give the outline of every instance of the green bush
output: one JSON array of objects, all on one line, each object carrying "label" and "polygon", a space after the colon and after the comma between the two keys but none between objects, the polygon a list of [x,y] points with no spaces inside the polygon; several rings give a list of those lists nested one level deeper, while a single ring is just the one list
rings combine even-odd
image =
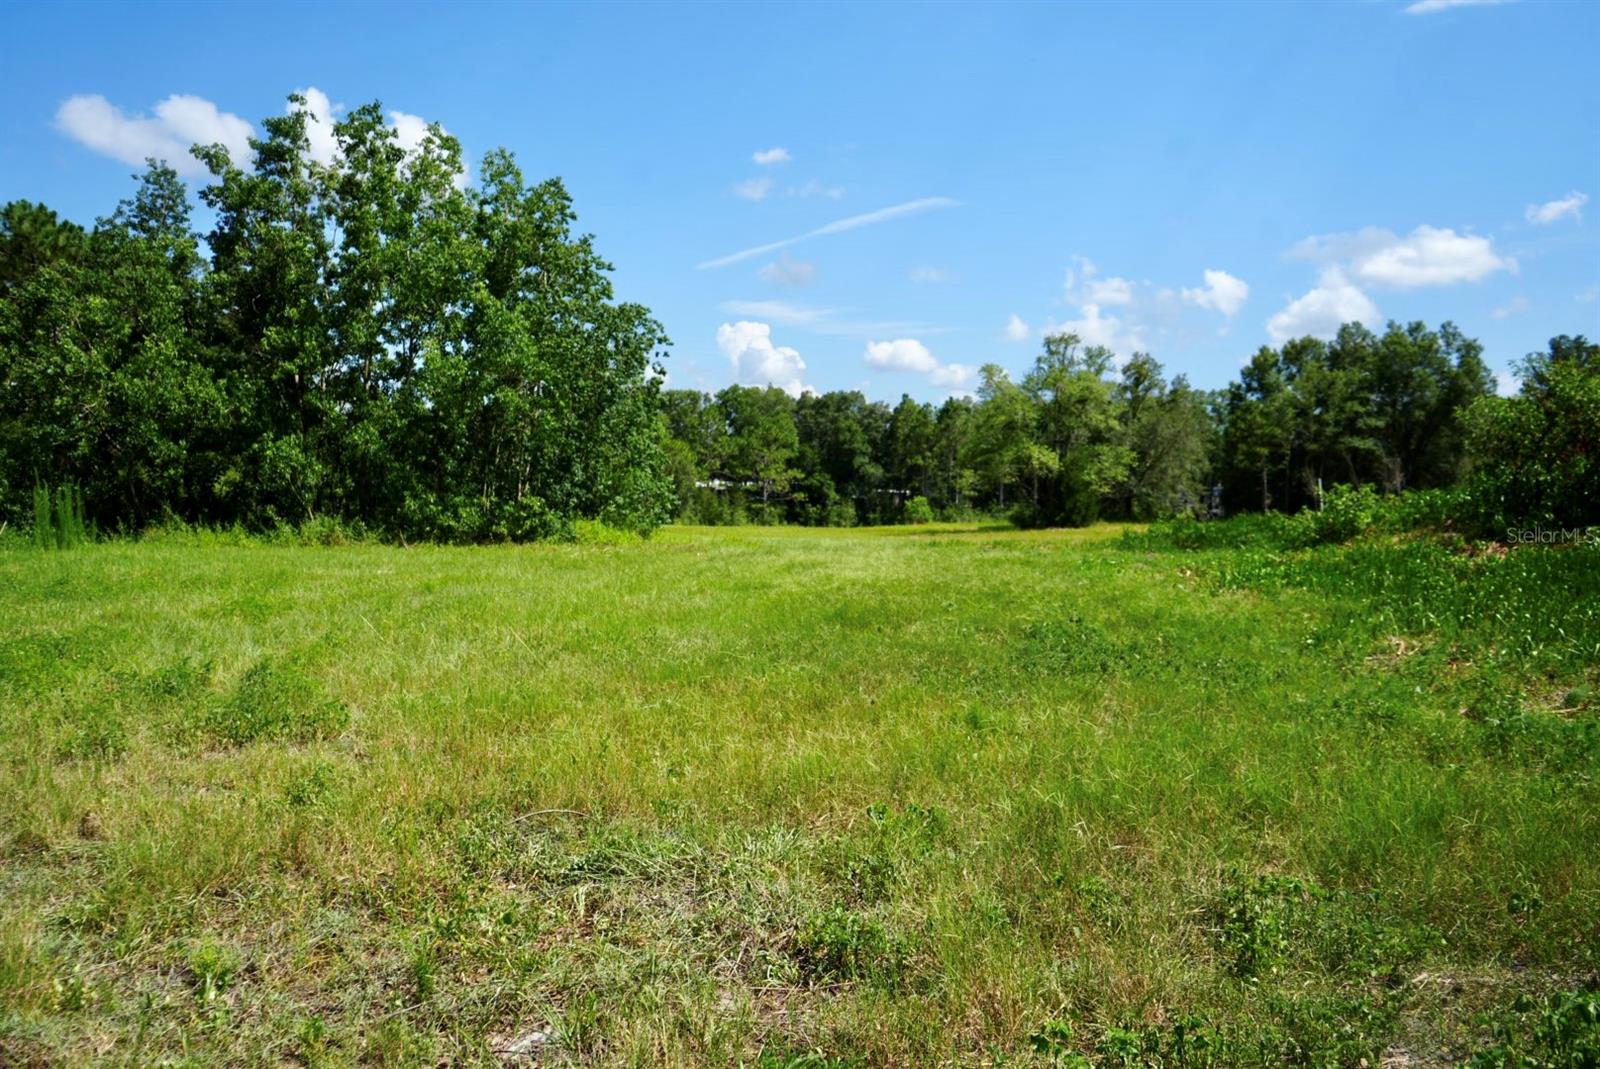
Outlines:
[{"label": "green bush", "polygon": [[1355,488],[1337,484],[1325,492],[1322,509],[1308,509],[1292,515],[1277,513],[1246,513],[1225,520],[1201,521],[1186,515],[1152,524],[1146,531],[1124,534],[1124,544],[1131,548],[1197,550],[1226,549],[1302,549],[1324,544],[1347,543],[1369,533],[1402,533],[1427,530],[1445,531],[1472,526],[1465,518],[1467,493],[1459,489],[1413,491],[1380,496],[1370,484]]},{"label": "green bush", "polygon": [[926,524],[934,521],[934,512],[927,498],[919,495],[910,499],[905,505],[904,514],[904,521],[909,524]]},{"label": "green bush", "polygon": [[1525,369],[1524,392],[1513,398],[1485,397],[1468,409],[1465,420],[1473,468],[1464,488],[1464,517],[1483,536],[1505,538],[1509,528],[1540,526],[1570,529],[1600,525],[1600,354],[1600,349],[1581,338],[1552,341],[1552,356],[1531,358]]},{"label": "green bush", "polygon": [[1377,524],[1380,511],[1379,497],[1373,487],[1369,484],[1354,488],[1336,484],[1325,492],[1321,508],[1305,510],[1294,515],[1278,517],[1282,545],[1290,548],[1298,548],[1327,543],[1347,542],[1373,529]]}]

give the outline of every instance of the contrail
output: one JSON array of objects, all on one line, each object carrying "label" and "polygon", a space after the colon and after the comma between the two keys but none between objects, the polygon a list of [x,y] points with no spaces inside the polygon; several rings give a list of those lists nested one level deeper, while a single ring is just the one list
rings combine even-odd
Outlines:
[{"label": "contrail", "polygon": [[907,215],[938,209],[958,206],[959,202],[949,197],[927,197],[838,220],[797,236],[746,249],[718,258],[699,263],[696,269],[711,269],[725,266],[786,247],[814,237],[840,233]]}]

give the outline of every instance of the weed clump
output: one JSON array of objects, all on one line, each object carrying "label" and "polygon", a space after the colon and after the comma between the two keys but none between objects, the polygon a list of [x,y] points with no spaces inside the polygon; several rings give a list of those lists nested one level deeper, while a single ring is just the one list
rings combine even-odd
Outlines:
[{"label": "weed clump", "polygon": [[186,965],[196,998],[203,1005],[208,1005],[224,995],[233,984],[240,969],[241,961],[236,950],[209,939],[203,939],[192,945],[187,956]]},{"label": "weed clump", "polygon": [[1600,990],[1562,991],[1541,999],[1523,995],[1494,1022],[1492,1040],[1475,1052],[1467,1063],[1467,1069],[1541,1069],[1545,1067],[1566,1066],[1576,1069],[1595,1069],[1600,1066]]},{"label": "weed clump", "polygon": [[33,499],[34,520],[33,531],[35,545],[41,549],[68,549],[91,541],[92,533],[86,514],[82,496],[76,486],[68,484],[56,488],[54,492],[42,485],[35,487]]},{"label": "weed clump", "polygon": [[909,964],[910,949],[906,941],[876,918],[835,905],[805,917],[795,937],[793,956],[803,976],[812,981],[823,982],[867,980],[894,986],[901,980]]},{"label": "weed clump", "polygon": [[349,711],[340,703],[328,698],[298,669],[289,664],[265,660],[247,670],[229,699],[212,707],[205,716],[203,727],[206,734],[220,743],[237,746],[260,740],[312,741],[334,737],[348,727]]},{"label": "weed clump", "polygon": [[1437,934],[1425,925],[1389,915],[1375,894],[1326,889],[1312,880],[1267,873],[1248,880],[1236,871],[1224,886],[1214,909],[1216,943],[1233,974],[1249,981],[1294,967],[1306,967],[1351,981],[1380,980],[1387,983],[1397,982],[1411,963],[1440,942]]}]

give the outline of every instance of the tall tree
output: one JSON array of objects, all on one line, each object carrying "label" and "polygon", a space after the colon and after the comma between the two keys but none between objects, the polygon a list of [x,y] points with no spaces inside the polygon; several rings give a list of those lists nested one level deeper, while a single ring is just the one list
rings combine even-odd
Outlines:
[{"label": "tall tree", "polygon": [[1049,478],[1035,478],[1034,511],[1029,523],[1080,526],[1098,519],[1102,500],[1126,477],[1134,457],[1125,443],[1115,384],[1106,377],[1114,355],[1102,346],[1083,347],[1077,335],[1064,333],[1047,336],[1041,353],[1022,386],[1037,407],[1037,431],[1042,444],[1055,456],[1054,471],[1045,474],[1039,460],[1030,460],[1029,468]]},{"label": "tall tree", "polygon": [[748,387],[735,385],[725,389],[717,395],[718,407],[726,415],[728,430],[728,473],[733,479],[751,485],[761,504],[761,519],[768,521],[776,518],[772,508],[778,496],[786,493],[797,472],[792,464],[800,446],[793,413],[793,402],[785,392],[775,387]]}]

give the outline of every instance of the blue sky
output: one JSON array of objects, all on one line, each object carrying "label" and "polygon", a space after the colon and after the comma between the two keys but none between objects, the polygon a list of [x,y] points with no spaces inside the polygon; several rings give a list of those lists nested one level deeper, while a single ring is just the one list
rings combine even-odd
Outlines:
[{"label": "blue sky", "polygon": [[514,150],[530,177],[562,176],[600,250],[615,263],[618,295],[651,306],[673,339],[670,384],[715,389],[735,380],[935,399],[968,389],[980,363],[1026,369],[1045,330],[1067,328],[1124,353],[1143,348],[1202,388],[1224,385],[1255,347],[1297,333],[1326,333],[1339,319],[1457,321],[1499,370],[1555,333],[1600,334],[1600,193],[1600,87],[1591,70],[1600,42],[1600,4],[1373,0],[1338,4],[911,5],[285,5],[8,4],[0,199],[33,198],[87,223],[131,190],[129,160],[203,132],[226,139],[284,108],[289,91],[315,89],[331,110],[380,99],[405,133],[423,119],[443,124],[474,158],[499,144]]}]

